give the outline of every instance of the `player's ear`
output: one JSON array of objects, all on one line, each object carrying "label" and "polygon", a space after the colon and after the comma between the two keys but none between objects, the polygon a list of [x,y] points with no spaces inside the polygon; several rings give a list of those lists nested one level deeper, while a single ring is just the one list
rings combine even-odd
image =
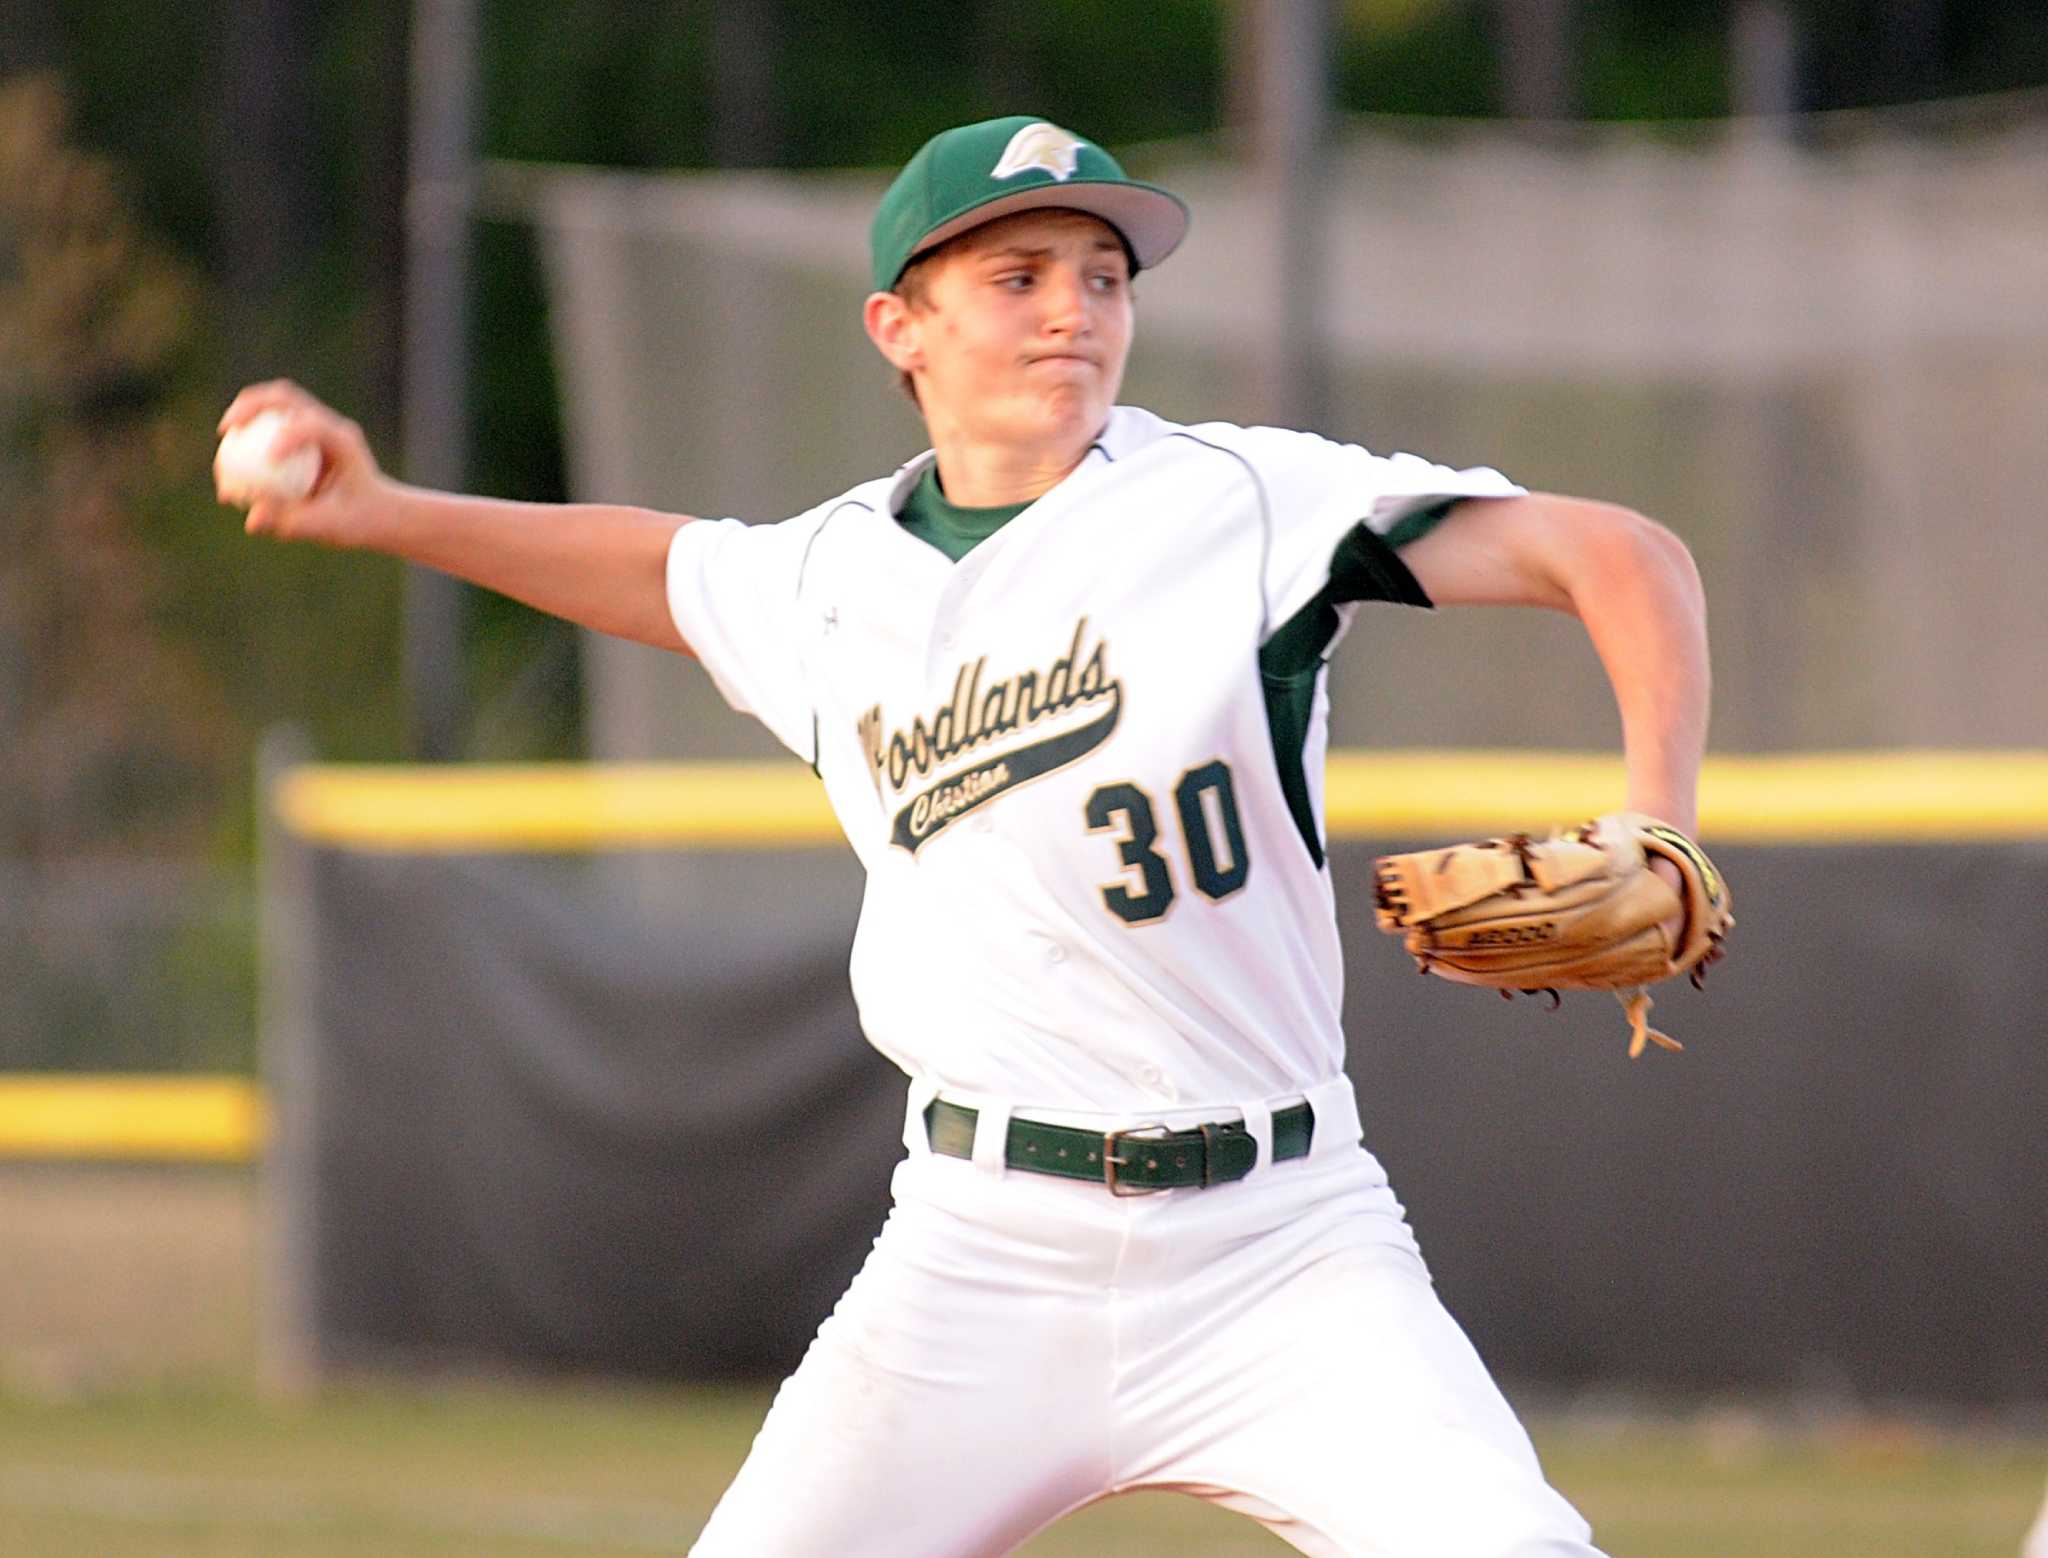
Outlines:
[{"label": "player's ear", "polygon": [[907,299],[892,290],[872,293],[864,304],[863,323],[871,340],[886,359],[899,371],[907,373],[922,365],[922,357],[917,338],[919,333],[915,313]]}]

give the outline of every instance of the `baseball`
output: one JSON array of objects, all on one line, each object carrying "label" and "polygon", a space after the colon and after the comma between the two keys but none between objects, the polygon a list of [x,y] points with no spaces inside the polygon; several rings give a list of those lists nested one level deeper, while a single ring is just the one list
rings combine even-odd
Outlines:
[{"label": "baseball", "polygon": [[304,446],[279,459],[272,450],[285,425],[284,413],[267,410],[229,429],[222,438],[213,464],[219,499],[246,507],[264,499],[298,499],[309,495],[316,483],[322,466],[318,448]]}]

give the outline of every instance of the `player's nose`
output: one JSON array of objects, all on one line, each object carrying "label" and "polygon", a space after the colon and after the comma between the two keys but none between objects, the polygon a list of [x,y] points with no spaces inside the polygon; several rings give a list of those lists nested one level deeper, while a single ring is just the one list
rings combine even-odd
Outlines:
[{"label": "player's nose", "polygon": [[1050,332],[1069,335],[1083,333],[1090,327],[1089,297],[1084,276],[1078,271],[1065,266],[1053,266],[1044,280],[1039,293],[1044,309],[1044,326]]}]

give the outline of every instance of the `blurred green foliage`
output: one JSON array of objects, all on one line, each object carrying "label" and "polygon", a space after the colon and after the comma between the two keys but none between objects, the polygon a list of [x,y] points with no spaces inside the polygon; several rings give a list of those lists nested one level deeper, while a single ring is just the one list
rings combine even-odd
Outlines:
[{"label": "blurred green foliage", "polygon": [[0,88],[0,448],[0,676],[0,857],[37,862],[134,846],[189,848],[220,777],[225,712],[215,686],[188,646],[160,630],[155,610],[174,581],[139,539],[133,510],[165,485],[176,459],[175,399],[195,341],[190,321],[201,290],[198,278],[140,229],[109,163],[70,146],[63,98],[53,78],[30,75]]}]

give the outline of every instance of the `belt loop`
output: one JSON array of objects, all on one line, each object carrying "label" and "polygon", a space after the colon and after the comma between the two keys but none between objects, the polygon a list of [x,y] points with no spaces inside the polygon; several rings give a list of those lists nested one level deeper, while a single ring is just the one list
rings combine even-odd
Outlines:
[{"label": "belt loop", "polygon": [[1306,1097],[1314,1116],[1313,1137],[1310,1154],[1312,1160],[1352,1151],[1359,1145],[1363,1135],[1354,1085],[1348,1077],[1341,1074],[1308,1090]]},{"label": "belt loop", "polygon": [[1262,1102],[1242,1104],[1243,1125],[1257,1147],[1252,1174],[1261,1173],[1273,1164],[1273,1110],[1269,1104]]},{"label": "belt loop", "polygon": [[930,1137],[925,1112],[938,1093],[938,1083],[929,1077],[913,1076],[909,1084],[903,1140],[906,1148],[912,1155],[930,1155]]},{"label": "belt loop", "polygon": [[977,1101],[977,1113],[972,1161],[977,1170],[999,1176],[1006,1171],[1006,1155],[1012,1107],[1008,1101]]}]

